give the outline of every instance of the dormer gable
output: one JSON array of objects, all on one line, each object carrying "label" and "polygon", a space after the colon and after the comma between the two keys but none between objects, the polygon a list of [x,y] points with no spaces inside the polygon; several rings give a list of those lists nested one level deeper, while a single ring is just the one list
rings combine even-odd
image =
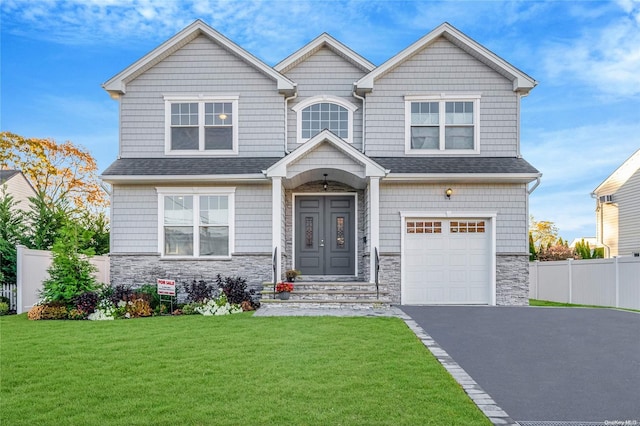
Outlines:
[{"label": "dormer gable", "polygon": [[273,67],[275,70],[285,75],[289,71],[308,58],[318,52],[321,48],[326,48],[343,58],[364,72],[371,72],[376,66],[354,51],[337,40],[327,33],[323,33]]},{"label": "dormer gable", "polygon": [[374,88],[376,80],[382,77],[406,61],[432,44],[441,37],[468,53],[506,78],[512,81],[514,91],[525,95],[538,84],[534,79],[527,75],[470,38],[449,24],[445,22],[409,46],[363,77],[355,83],[357,92],[361,94],[371,92]]},{"label": "dormer gable", "polygon": [[290,80],[206,24],[202,20],[197,20],[152,51],[107,81],[102,86],[114,99],[126,93],[126,87],[128,83],[193,40],[200,36],[204,36],[247,63],[276,82],[279,92],[288,96],[295,92],[295,84]]}]

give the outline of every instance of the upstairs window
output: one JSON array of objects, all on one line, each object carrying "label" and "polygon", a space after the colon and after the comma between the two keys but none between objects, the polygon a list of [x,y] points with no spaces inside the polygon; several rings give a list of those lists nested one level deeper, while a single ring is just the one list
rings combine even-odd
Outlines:
[{"label": "upstairs window", "polygon": [[406,124],[406,145],[405,150],[407,154],[434,153],[479,153],[479,96],[475,95],[450,99],[433,96],[405,96]]},{"label": "upstairs window", "polygon": [[237,109],[238,97],[167,97],[165,98],[166,110],[166,120],[165,153],[170,154],[237,154]]},{"label": "upstairs window", "polygon": [[353,122],[353,112],[358,108],[349,102],[337,97],[325,95],[311,98],[301,102],[292,108],[297,114],[297,140],[299,144],[305,142],[326,129],[348,142],[352,142]]}]

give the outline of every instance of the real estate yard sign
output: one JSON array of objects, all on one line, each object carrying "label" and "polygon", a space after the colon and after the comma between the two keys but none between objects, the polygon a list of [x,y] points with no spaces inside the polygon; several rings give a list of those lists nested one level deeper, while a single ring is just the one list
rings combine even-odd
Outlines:
[{"label": "real estate yard sign", "polygon": [[157,279],[157,291],[159,295],[174,296],[175,296],[175,280],[161,279]]}]

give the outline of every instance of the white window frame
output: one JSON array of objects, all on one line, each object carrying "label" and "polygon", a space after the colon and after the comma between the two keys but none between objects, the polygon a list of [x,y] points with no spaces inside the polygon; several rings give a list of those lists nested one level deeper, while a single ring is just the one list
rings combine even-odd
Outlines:
[{"label": "white window frame", "polygon": [[[427,154],[431,155],[435,154],[440,155],[465,154],[480,154],[480,103],[481,95],[472,93],[458,94],[447,94],[443,93],[435,95],[408,95],[404,96],[405,104],[405,154],[414,155]],[[473,135],[474,141],[474,145],[473,149],[445,149],[446,107],[446,102],[473,102],[473,112],[474,130]],[[411,104],[418,102],[439,102],[439,149],[412,149],[411,144]]]},{"label": "white window frame", "polygon": [[[192,259],[196,258],[205,259],[230,259],[235,249],[235,187],[156,187],[158,198],[158,251],[163,259]],[[189,256],[184,256],[166,255],[164,251],[165,246],[164,217],[164,200],[165,196],[193,196],[193,225],[194,230],[193,237],[193,255]],[[200,256],[199,252],[200,248],[200,222],[199,218],[200,210],[200,196],[228,196],[228,225],[229,229],[228,254],[224,256]]]},{"label": "white window frame", "polygon": [[302,101],[291,108],[297,114],[297,132],[296,130],[297,143],[300,144],[307,142],[310,138],[302,138],[302,111],[312,105],[322,103],[330,103],[338,105],[346,109],[348,114],[348,137],[342,139],[349,143],[353,143],[353,117],[354,113],[358,108],[356,105],[340,97],[329,95],[318,95],[320,96],[315,96]]},{"label": "white window frame", "polygon": [[[228,155],[238,155],[238,105],[239,95],[164,95],[165,107],[165,155],[172,155],[192,156],[197,155],[211,156]],[[171,150],[171,105],[176,103],[198,103],[199,150]],[[205,150],[205,103],[223,103],[232,103],[232,149],[220,150]]]}]

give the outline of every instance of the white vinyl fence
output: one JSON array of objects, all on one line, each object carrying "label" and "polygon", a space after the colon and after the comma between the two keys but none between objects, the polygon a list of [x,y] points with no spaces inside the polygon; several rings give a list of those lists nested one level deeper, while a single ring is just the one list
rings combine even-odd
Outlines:
[{"label": "white vinyl fence", "polygon": [[[50,251],[35,250],[29,249],[23,246],[17,246],[17,306],[16,310],[18,314],[28,311],[39,299],[39,293],[42,288],[42,284],[49,276],[47,271],[51,265],[52,255]],[[99,269],[95,274],[97,281],[101,283],[110,283],[109,266],[109,256],[95,256],[89,260]]]},{"label": "white vinyl fence", "polygon": [[640,309],[640,257],[619,257],[610,259],[572,260],[544,262],[531,262],[529,272],[529,298],[568,303],[616,307],[634,309]]},{"label": "white vinyl fence", "polygon": [[9,310],[16,310],[17,304],[17,288],[16,284],[12,283],[2,283],[0,287],[0,295],[9,299]]}]

